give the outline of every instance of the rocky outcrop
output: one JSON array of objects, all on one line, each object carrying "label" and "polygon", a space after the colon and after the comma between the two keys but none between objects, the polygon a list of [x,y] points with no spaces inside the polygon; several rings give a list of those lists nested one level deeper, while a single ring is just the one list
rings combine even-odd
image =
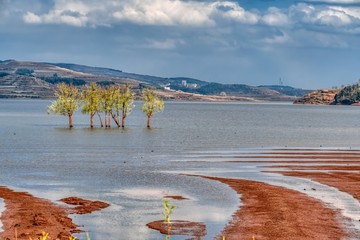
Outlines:
[{"label": "rocky outcrop", "polygon": [[338,94],[337,93],[334,99],[334,104],[347,105],[359,105],[360,101],[360,84],[359,83],[355,84],[349,85],[340,90]]},{"label": "rocky outcrop", "polygon": [[296,100],[294,103],[295,104],[305,104],[324,105],[330,105],[334,103],[335,96],[340,92],[340,89],[324,89],[322,90],[317,90],[309,93],[305,95],[301,98]]}]

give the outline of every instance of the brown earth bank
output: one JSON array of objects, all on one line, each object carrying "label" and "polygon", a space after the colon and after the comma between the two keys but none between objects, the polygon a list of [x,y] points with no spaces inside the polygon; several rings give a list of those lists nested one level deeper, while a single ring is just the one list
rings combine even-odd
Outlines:
[{"label": "brown earth bank", "polygon": [[[74,209],[67,207],[58,205],[48,200],[35,197],[25,192],[16,192],[6,187],[0,186],[0,196],[4,201],[6,210],[1,215],[1,220],[3,224],[3,232],[0,232],[0,239],[12,239],[29,240],[29,238],[38,239],[38,236],[44,231],[50,234],[49,235],[50,239],[68,240],[70,235],[82,231],[73,223],[71,218],[69,218],[69,214],[77,212],[76,208]],[[79,198],[68,198],[83,204],[80,213],[89,213],[93,211],[101,209],[108,206],[108,204],[97,201],[93,202],[88,200],[84,200]]]},{"label": "brown earth bank", "polygon": [[311,165],[303,166],[305,165],[300,166],[294,165],[286,165],[268,166],[264,166],[262,167],[279,168],[284,168],[294,170],[316,170],[327,171],[331,170],[338,171],[357,171],[357,174],[359,174],[360,168],[360,166],[355,166],[348,164],[346,165],[337,166],[333,165]]},{"label": "brown earth bank", "polygon": [[[337,167],[332,166],[330,170],[335,170],[337,171],[321,172],[311,172],[289,171],[282,171],[276,172],[285,176],[289,176],[305,178],[330,186],[334,187],[338,189],[343,192],[349,193],[351,195],[360,202],[360,176],[359,172],[348,172],[342,171],[344,167]],[[314,169],[319,169],[316,165]]]},{"label": "brown earth bank", "polygon": [[94,211],[100,210],[106,208],[111,205],[107,203],[99,201],[95,201],[87,200],[76,197],[70,197],[62,199],[58,200],[61,201],[67,204],[78,206],[74,208],[71,208],[72,212],[70,213],[81,214],[88,214]]},{"label": "brown earth bank", "polygon": [[168,195],[164,196],[164,198],[168,198],[176,200],[190,200],[188,198],[178,195]]},{"label": "brown earth bank", "polygon": [[[248,239],[256,238],[257,239],[267,239],[271,240],[276,239],[292,240],[323,239],[341,239],[346,238],[349,234],[342,227],[340,221],[341,216],[338,212],[329,208],[319,201],[299,192],[281,187],[269,185],[265,183],[241,179],[230,179],[214,177],[204,177],[209,179],[219,181],[228,185],[241,195],[241,201],[243,205],[234,213],[233,218],[224,230],[222,234],[229,240]],[[341,219],[343,221],[347,220]]]},{"label": "brown earth bank", "polygon": [[190,239],[199,239],[199,240],[206,236],[206,225],[202,223],[198,222],[194,222],[178,220],[172,220],[170,224],[162,220],[158,220],[160,221],[154,221],[150,223],[146,224],[148,228],[156,230],[165,235],[175,235],[188,236],[193,237]]},{"label": "brown earth bank", "polygon": [[[302,161],[294,162],[286,162],[276,161],[276,163],[291,163],[296,165],[283,165],[263,166],[270,168],[279,168],[291,170],[292,171],[269,171],[271,172],[278,173],[287,176],[307,178],[320,183],[337,188],[341,191],[348,193],[356,199],[360,201],[360,161],[349,161],[349,159],[352,159],[351,151],[349,151],[349,155],[342,156],[339,160],[335,161],[312,161],[312,163],[317,165],[303,165],[310,162],[300,162]],[[308,159],[314,159],[314,156],[309,156]],[[330,165],[318,165],[320,164],[332,164]],[[271,162],[275,164],[275,161]]]}]

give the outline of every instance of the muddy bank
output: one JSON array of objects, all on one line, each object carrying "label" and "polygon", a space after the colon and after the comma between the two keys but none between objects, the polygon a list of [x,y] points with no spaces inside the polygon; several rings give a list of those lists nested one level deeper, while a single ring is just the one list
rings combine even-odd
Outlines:
[{"label": "muddy bank", "polygon": [[228,185],[241,195],[241,201],[243,204],[239,210],[234,213],[233,218],[223,231],[222,235],[226,236],[226,239],[250,239],[254,236],[258,239],[290,239],[294,240],[319,239],[342,239],[348,236],[339,220],[342,216],[336,211],[328,208],[322,203],[302,193],[284,188],[270,185],[265,183],[240,179],[231,179],[212,177],[204,177],[206,178],[218,181]]},{"label": "muddy bank", "polygon": [[[353,170],[358,168],[351,166],[346,167],[342,166],[337,167],[332,165],[330,168],[318,167],[316,166],[312,169],[317,170],[319,169],[324,170],[332,170],[328,172],[312,172],[290,171],[283,171],[275,172],[281,174],[285,176],[289,176],[305,178],[330,186],[334,187],[338,189],[343,192],[349,193],[351,195],[360,202],[360,176],[359,171]],[[292,169],[296,171],[299,167],[297,166]],[[350,172],[345,172],[345,168]],[[308,167],[306,170],[310,170]]]},{"label": "muddy bank", "polygon": [[[0,198],[2,198],[5,204],[5,210],[0,217],[3,224],[3,232],[0,233],[0,239],[15,239],[16,234],[18,240],[29,240],[29,238],[37,239],[39,234],[40,234],[44,231],[48,233],[51,239],[68,240],[70,235],[81,231],[68,215],[72,213],[76,213],[75,209],[68,207],[58,205],[45,199],[35,197],[28,193],[24,192],[16,192],[6,187],[0,186]],[[74,198],[81,202],[85,202],[89,205],[81,209],[87,213],[109,206],[105,203],[99,204],[99,201],[94,202],[78,198]],[[97,204],[97,208],[93,206]]]}]

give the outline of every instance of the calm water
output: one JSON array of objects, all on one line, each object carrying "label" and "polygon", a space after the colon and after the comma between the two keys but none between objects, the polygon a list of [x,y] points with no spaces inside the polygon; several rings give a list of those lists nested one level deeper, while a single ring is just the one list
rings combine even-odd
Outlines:
[{"label": "calm water", "polygon": [[[140,102],[133,113],[127,118],[127,126],[125,130],[115,128],[109,129],[89,129],[87,116],[78,113],[74,117],[75,129],[67,130],[67,117],[47,115],[46,107],[51,101],[35,100],[0,100],[0,185],[5,185],[56,201],[61,198],[74,195],[85,198],[110,202],[111,208],[85,216],[74,216],[75,221],[89,231],[92,239],[164,239],[165,237],[155,231],[147,229],[146,223],[162,219],[162,199],[164,195],[183,195],[191,200],[183,201],[169,200],[178,207],[174,211],[173,219],[206,222],[208,235],[205,239],[211,239],[221,231],[239,204],[236,193],[222,184],[197,177],[182,176],[177,173],[200,173],[210,175],[240,177],[255,179],[263,177],[250,165],[244,165],[239,169],[227,169],[224,165],[201,162],[186,162],[189,158],[213,152],[224,154],[234,151],[243,151],[247,149],[266,149],[276,147],[349,148],[358,148],[360,144],[360,107],[324,106],[306,106],[286,104],[218,103],[198,103],[166,102],[165,111],[154,116],[152,129],[145,129],[146,119],[139,109]],[[172,237],[171,239],[186,239],[186,237]]]}]

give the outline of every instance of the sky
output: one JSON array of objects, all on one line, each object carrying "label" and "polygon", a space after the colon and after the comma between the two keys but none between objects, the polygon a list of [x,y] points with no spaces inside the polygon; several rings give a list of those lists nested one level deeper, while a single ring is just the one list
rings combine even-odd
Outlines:
[{"label": "sky", "polygon": [[301,0],[297,1],[287,0],[0,0],[0,60],[12,59],[29,61],[74,63],[95,66],[113,68],[128,72],[166,77],[189,77],[212,82],[246,84],[254,86],[260,85],[279,84],[280,80],[286,85],[308,89],[329,88],[354,83],[360,79],[360,0]]}]

